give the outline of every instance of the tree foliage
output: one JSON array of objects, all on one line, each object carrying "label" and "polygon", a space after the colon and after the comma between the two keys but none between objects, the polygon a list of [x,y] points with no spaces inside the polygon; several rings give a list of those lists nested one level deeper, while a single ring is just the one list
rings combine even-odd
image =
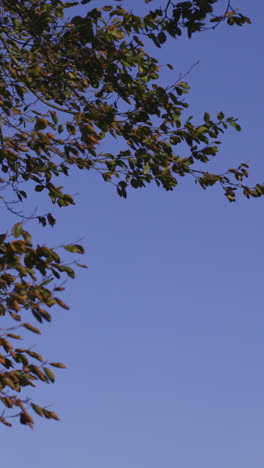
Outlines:
[{"label": "tree foliage", "polygon": [[[217,154],[221,136],[230,125],[240,131],[237,120],[220,112],[214,118],[206,111],[200,124],[194,124],[192,117],[186,117],[188,85],[182,78],[164,88],[159,82],[160,70],[158,60],[146,51],[149,40],[159,49],[171,38],[175,39],[186,32],[190,39],[195,33],[214,28],[224,22],[240,26],[251,21],[227,2],[219,0],[196,0],[177,3],[171,1],[163,2],[163,7],[156,7],[156,1],[146,0],[150,10],[142,17],[124,8],[124,2],[113,0],[103,8],[93,7],[94,1],[66,2],[54,0],[2,0],[0,8],[0,50],[1,70],[0,93],[0,182],[2,207],[20,218],[11,231],[0,234],[0,315],[12,320],[10,326],[0,330],[0,397],[4,410],[0,416],[0,421],[10,427],[10,417],[19,416],[21,423],[33,427],[32,411],[47,418],[59,419],[55,413],[39,406],[26,396],[27,386],[34,387],[39,381],[50,383],[55,378],[50,366],[62,368],[60,363],[49,363],[30,347],[18,347],[17,342],[23,338],[22,331],[26,329],[34,333],[41,333],[36,322],[50,321],[52,306],[68,307],[57,295],[64,290],[60,282],[65,275],[74,278],[74,269],[63,260],[56,249],[36,243],[24,228],[24,220],[30,218],[29,222],[39,222],[43,227],[56,224],[51,211],[30,216],[23,210],[23,201],[34,191],[39,198],[46,193],[53,204],[66,207],[75,203],[73,197],[60,186],[60,175],[69,175],[72,166],[82,170],[94,170],[100,173],[104,180],[113,183],[121,197],[126,197],[128,187],[139,188],[153,182],[167,190],[172,190],[183,176],[191,176],[203,189],[219,183],[229,201],[235,200],[237,190],[241,190],[247,198],[264,195],[264,186],[248,187],[243,180],[248,176],[247,163],[218,175],[202,168]],[[100,151],[102,141],[110,142],[117,138],[116,153]],[[66,245],[64,250],[76,254],[84,254],[81,245]],[[188,156],[179,156],[179,150]]]}]

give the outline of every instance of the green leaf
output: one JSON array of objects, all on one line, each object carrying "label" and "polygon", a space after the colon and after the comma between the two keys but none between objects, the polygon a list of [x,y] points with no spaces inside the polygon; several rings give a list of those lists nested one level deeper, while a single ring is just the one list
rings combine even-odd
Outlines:
[{"label": "green leaf", "polygon": [[39,192],[43,191],[45,187],[42,185],[36,185],[35,187],[35,191],[38,192]]},{"label": "green leaf", "polygon": [[41,283],[41,286],[45,286],[54,280],[52,279],[54,278],[49,278],[51,279],[48,279]]},{"label": "green leaf", "polygon": [[23,230],[22,233],[22,235],[24,239],[27,244],[31,244],[31,238],[32,240],[31,236],[27,231]]},{"label": "green leaf", "polygon": [[53,372],[48,368],[47,367],[43,367],[43,370],[48,378],[52,383],[55,381],[55,376]]},{"label": "green leaf", "polygon": [[52,119],[55,124],[59,123],[58,122],[58,118],[57,115],[55,111],[51,111],[51,110],[49,111]]},{"label": "green leaf", "polygon": [[53,419],[59,421],[59,419],[56,413],[55,413],[51,411],[49,411],[45,409],[43,409],[43,413],[46,418],[49,419]]},{"label": "green leaf", "polygon": [[219,112],[217,115],[218,120],[223,120],[224,118],[225,117],[223,112]]},{"label": "green leaf", "polygon": [[48,123],[48,121],[46,119],[42,118],[37,118],[35,126],[35,130],[39,130],[44,129],[47,127]]},{"label": "green leaf", "polygon": [[235,21],[234,17],[229,17],[227,21],[227,22],[229,25],[233,25],[235,22]]},{"label": "green leaf", "polygon": [[77,263],[76,264],[78,267],[88,269],[88,266],[83,264]]},{"label": "green leaf", "polygon": [[12,235],[16,238],[17,238],[21,235],[23,228],[23,227],[22,223],[18,223],[14,225],[12,229]]},{"label": "green leaf", "polygon": [[204,121],[206,122],[210,121],[211,116],[210,115],[208,112],[205,112],[204,115]]},{"label": "green leaf", "polygon": [[[57,267],[59,271],[64,272],[70,277],[73,279],[75,278],[75,273],[73,269],[68,266],[58,265]],[[55,270],[53,270],[54,275],[55,274]]]},{"label": "green leaf", "polygon": [[166,39],[167,39],[166,34],[162,31],[158,34],[157,38],[158,36],[158,40],[160,44],[161,44],[165,43]]},{"label": "green leaf", "polygon": [[25,351],[27,352],[27,354],[35,359],[36,359],[41,362],[43,362],[43,357],[39,354],[30,350]]},{"label": "green leaf", "polygon": [[44,417],[43,409],[39,406],[33,403],[31,403],[31,405],[32,409],[36,412],[35,413],[42,417],[43,415]]},{"label": "green leaf", "polygon": [[230,120],[228,121],[230,125],[234,127],[236,130],[240,132],[241,130],[241,126],[234,121]]},{"label": "green leaf", "polygon": [[75,253],[84,254],[85,252],[84,248],[81,245],[77,244],[73,244],[71,245],[66,245],[65,244],[64,249],[70,252]]},{"label": "green leaf", "polygon": [[70,276],[73,280],[75,277],[75,273],[73,269],[69,267],[64,267],[64,271],[68,274],[69,278]]}]

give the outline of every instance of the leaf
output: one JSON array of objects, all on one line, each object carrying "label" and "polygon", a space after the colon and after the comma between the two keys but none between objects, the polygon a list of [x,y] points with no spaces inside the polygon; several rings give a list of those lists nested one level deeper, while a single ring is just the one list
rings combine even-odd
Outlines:
[{"label": "leaf", "polygon": [[30,350],[25,351],[27,352],[27,354],[35,359],[36,359],[41,362],[43,362],[43,357],[39,354]]},{"label": "leaf", "polygon": [[77,263],[76,264],[78,267],[88,269],[88,266],[83,264]]},{"label": "leaf", "polygon": [[219,120],[223,120],[224,118],[225,117],[223,112],[219,112],[217,115],[217,117]]},{"label": "leaf", "polygon": [[33,420],[29,414],[28,415],[27,411],[23,410],[23,411],[20,415],[20,423],[24,425],[28,425],[32,430],[33,427]]},{"label": "leaf", "polygon": [[53,372],[48,368],[47,367],[43,367],[43,370],[48,378],[52,383],[55,381],[55,376]]},{"label": "leaf", "polygon": [[40,330],[37,328],[28,323],[24,323],[23,326],[30,331],[31,331],[37,334],[41,334]]},{"label": "leaf", "polygon": [[8,337],[19,340],[22,340],[22,337],[19,335],[17,335],[10,333],[6,335],[8,336]]},{"label": "leaf", "polygon": [[53,419],[59,421],[59,418],[56,413],[55,413],[51,411],[49,411],[45,409],[43,409],[43,413],[46,418],[49,419]]},{"label": "leaf", "polygon": [[158,40],[160,44],[161,44],[165,43],[166,39],[167,39],[166,34],[162,31],[158,34],[157,38],[158,36]]},{"label": "leaf", "polygon": [[36,119],[35,130],[40,130],[44,129],[48,126],[48,122],[47,119],[42,118],[38,118]]},{"label": "leaf", "polygon": [[42,185],[36,185],[35,187],[35,191],[38,192],[39,192],[43,191],[45,187]]},{"label": "leaf", "polygon": [[16,88],[17,93],[22,100],[24,98],[24,94],[23,89],[21,86],[17,85],[15,85],[15,90]]},{"label": "leaf", "polygon": [[14,404],[11,398],[5,397],[0,397],[0,399],[4,405],[8,408],[12,408],[14,405]]},{"label": "leaf", "polygon": [[47,224],[46,220],[44,216],[38,216],[38,220],[41,225],[42,223],[42,225],[44,228]]},{"label": "leaf", "polygon": [[59,421],[59,418],[55,412],[51,411],[50,410],[49,414],[52,419]]},{"label": "leaf", "polygon": [[73,279],[75,278],[75,273],[73,269],[69,267],[65,266],[63,269],[63,271],[65,271],[68,275],[70,277]]},{"label": "leaf", "polygon": [[62,369],[67,367],[63,364],[61,363],[56,362],[58,363],[51,362],[50,365],[57,368],[61,368]]},{"label": "leaf", "polygon": [[48,213],[47,218],[49,224],[52,228],[55,224],[56,222],[56,220],[51,213]]},{"label": "leaf", "polygon": [[57,115],[55,111],[51,111],[51,110],[49,111],[52,119],[54,123],[55,124],[59,123],[58,122],[58,118]]},{"label": "leaf", "polygon": [[22,235],[24,239],[27,244],[31,244],[31,238],[32,240],[31,236],[27,231],[23,230],[22,233]]},{"label": "leaf", "polygon": [[70,124],[67,123],[66,126],[67,129],[70,134],[75,135],[76,131],[76,129],[74,125]]},{"label": "leaf", "polygon": [[14,225],[12,229],[12,235],[16,238],[17,238],[21,235],[23,228],[23,227],[22,223],[18,223]]},{"label": "leaf", "polygon": [[12,424],[2,417],[0,417],[0,422],[5,425],[9,427],[12,427]]},{"label": "leaf", "polygon": [[33,403],[31,403],[31,405],[32,409],[36,412],[35,413],[42,417],[43,415],[44,417],[43,409],[39,406]]},{"label": "leaf", "polygon": [[81,245],[77,244],[73,244],[71,245],[66,245],[65,244],[64,249],[70,252],[75,253],[84,254],[85,252],[84,248]]},{"label": "leaf", "polygon": [[6,234],[1,234],[0,237],[0,245],[3,244],[7,236]]},{"label": "leaf", "polygon": [[43,415],[46,417],[44,418],[51,419],[50,412],[47,410],[43,408]]},{"label": "leaf", "polygon": [[240,132],[241,130],[241,126],[238,124],[233,120],[227,120],[231,126],[233,126],[236,130]]},{"label": "leaf", "polygon": [[49,284],[49,283],[53,281],[53,278],[50,278],[41,283],[41,286],[45,286]]},{"label": "leaf", "polygon": [[[227,20],[227,22],[229,25],[233,25],[235,22],[235,18],[231,16],[231,18],[230,16]],[[234,200],[229,200],[232,201]]]},{"label": "leaf", "polygon": [[54,299],[58,305],[66,310],[69,310],[69,306],[66,305],[62,300],[58,298],[54,298]]}]

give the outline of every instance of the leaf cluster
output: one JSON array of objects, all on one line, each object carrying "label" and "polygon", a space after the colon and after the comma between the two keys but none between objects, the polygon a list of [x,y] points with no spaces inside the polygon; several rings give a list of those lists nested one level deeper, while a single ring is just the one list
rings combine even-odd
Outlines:
[{"label": "leaf cluster", "polygon": [[[60,177],[70,175],[72,168],[98,172],[104,180],[113,184],[121,197],[126,197],[129,188],[137,189],[153,182],[167,190],[173,190],[183,176],[192,177],[203,189],[218,184],[230,202],[234,202],[238,189],[247,197],[257,197],[264,194],[264,185],[249,187],[243,181],[248,177],[247,164],[227,170],[224,174],[211,173],[203,168],[217,155],[221,137],[228,127],[240,130],[237,120],[220,112],[213,118],[207,111],[199,124],[186,114],[189,86],[182,78],[165,87],[160,84],[160,67],[157,59],[146,51],[146,41],[151,39],[157,47],[162,47],[168,37],[177,38],[186,30],[189,36],[226,22],[230,25],[249,23],[249,19],[233,9],[229,1],[221,15],[214,13],[219,0],[198,0],[175,3],[171,1],[165,2],[162,8],[152,9],[144,16],[136,15],[115,0],[101,8],[93,7],[93,1],[67,2],[59,0],[3,0],[0,7],[0,57],[1,69],[0,92],[0,177],[1,201],[6,210],[28,222],[36,220],[43,226],[54,226],[56,221],[52,213],[38,212],[31,217],[22,211],[25,198],[46,196],[51,203],[63,208],[74,204],[75,200],[60,184]],[[17,394],[25,388],[34,386],[38,380],[47,383],[54,381],[54,375],[43,358],[30,348],[16,348],[12,341],[21,338],[11,330],[18,328],[40,334],[40,329],[30,322],[30,316],[40,324],[51,319],[51,307],[68,307],[56,294],[64,290],[60,282],[64,276],[74,278],[74,268],[62,260],[57,250],[33,241],[23,222],[16,222],[10,234],[4,232],[0,237],[0,315],[15,321],[15,326],[4,330],[0,339],[0,397],[5,409],[0,419],[5,425],[10,425],[6,412],[18,410],[21,423],[32,427],[33,421],[30,410],[49,419],[58,419],[54,413]],[[64,246],[68,253],[84,254],[83,247],[78,244]],[[67,16],[80,2],[83,6],[80,14]],[[113,150],[101,151],[102,142],[109,143]],[[22,207],[20,211],[13,210],[17,204]],[[52,363],[57,368],[63,367],[58,363]]]}]

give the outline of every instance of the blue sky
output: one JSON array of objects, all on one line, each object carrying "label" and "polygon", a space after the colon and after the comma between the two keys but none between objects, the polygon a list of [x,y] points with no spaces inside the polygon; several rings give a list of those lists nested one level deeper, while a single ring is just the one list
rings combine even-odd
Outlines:
[{"label": "blue sky", "polygon": [[[33,431],[17,424],[11,430],[1,427],[1,463],[10,468],[43,468],[48,466],[106,468],[235,468],[262,468],[264,463],[264,385],[263,362],[264,353],[263,278],[263,199],[249,200],[240,197],[235,205],[228,203],[220,189],[214,188],[205,192],[184,178],[174,192],[168,193],[154,187],[130,192],[127,200],[120,199],[111,185],[105,183],[94,174],[76,173],[66,182],[70,192],[77,193],[77,206],[58,211],[56,228],[45,230],[43,237],[52,243],[76,241],[84,235],[83,243],[87,252],[85,260],[90,269],[78,271],[77,280],[68,282],[65,300],[71,307],[70,311],[54,311],[54,321],[44,328],[39,344],[40,350],[52,360],[64,362],[68,368],[57,372],[56,384],[40,386],[33,399],[43,404],[51,403],[62,419],[60,423],[37,419]],[[226,115],[238,116],[243,132],[228,131],[220,153],[211,167],[222,170],[250,160],[252,181],[264,182],[263,139],[263,24],[264,6],[260,1],[233,0],[245,15],[250,16],[253,25],[240,28],[223,26],[214,31],[169,43],[160,54],[161,62],[174,64],[175,72],[169,72],[163,78],[173,82],[173,74],[183,73],[199,59],[199,63],[188,77],[191,90],[189,97],[190,113],[199,118],[206,111],[213,113],[224,111]],[[134,8],[142,1],[133,1]]]}]

